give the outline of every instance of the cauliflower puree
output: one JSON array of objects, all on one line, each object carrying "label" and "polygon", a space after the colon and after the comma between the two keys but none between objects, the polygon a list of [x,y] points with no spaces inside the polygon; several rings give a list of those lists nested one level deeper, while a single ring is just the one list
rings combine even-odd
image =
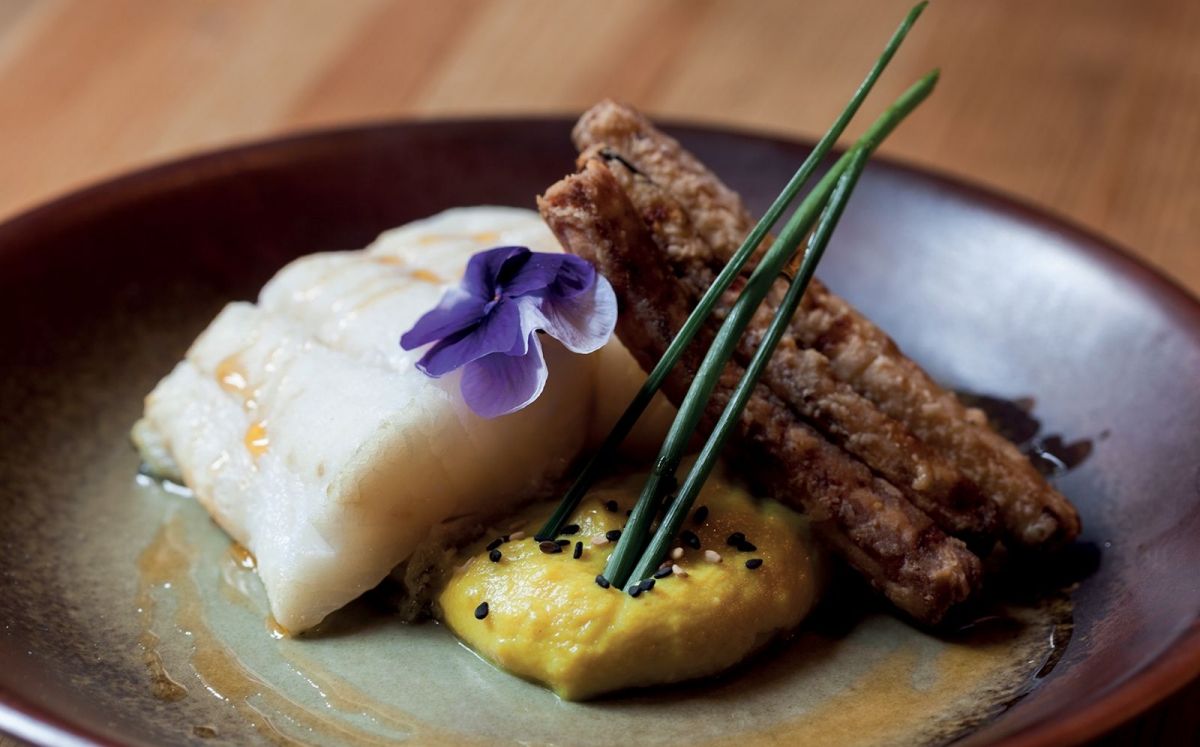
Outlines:
[{"label": "cauliflower puree", "polygon": [[[556,553],[545,553],[532,536],[555,507],[551,503],[534,506],[517,517],[517,538],[496,545],[496,536],[485,537],[459,555],[437,602],[437,612],[462,641],[495,664],[519,676],[545,684],[565,699],[579,700],[626,688],[669,683],[715,674],[734,665],[773,638],[796,627],[815,605],[822,581],[821,557],[809,534],[807,519],[773,501],[757,499],[718,470],[708,479],[685,526],[699,539],[699,550],[681,540],[682,556],[673,561],[681,572],[658,579],[653,589],[636,598],[614,588],[603,589],[595,582],[616,543],[603,538],[611,530],[621,529],[647,475],[639,472],[593,489],[563,530],[579,529],[559,537],[571,542]],[[737,532],[746,537],[740,550],[728,541]],[[576,543],[583,545],[576,559]]]}]

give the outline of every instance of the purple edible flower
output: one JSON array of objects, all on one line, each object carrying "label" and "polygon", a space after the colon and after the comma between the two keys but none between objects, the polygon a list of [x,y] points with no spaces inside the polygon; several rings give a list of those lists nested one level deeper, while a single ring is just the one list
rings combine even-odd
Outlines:
[{"label": "purple edible flower", "polygon": [[437,306],[421,317],[399,342],[406,351],[434,342],[415,366],[433,379],[462,368],[461,393],[470,409],[489,419],[527,407],[542,393],[548,374],[537,331],[544,331],[574,353],[591,353],[605,344],[613,332],[617,315],[616,297],[610,285],[587,260],[568,254],[536,253],[522,246],[503,246],[472,255],[460,286],[447,291]]}]

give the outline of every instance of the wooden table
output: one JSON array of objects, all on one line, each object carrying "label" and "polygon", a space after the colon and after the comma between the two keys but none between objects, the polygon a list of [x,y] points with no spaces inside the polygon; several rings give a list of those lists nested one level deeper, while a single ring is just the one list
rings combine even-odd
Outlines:
[{"label": "wooden table", "polygon": [[[9,215],[84,184],[185,153],[299,129],[372,119],[434,115],[575,112],[606,95],[629,100],[653,114],[813,137],[832,120],[907,7],[908,0],[827,0],[799,3],[782,0],[439,0],[428,2],[354,0],[0,0],[0,214]],[[1197,0],[936,0],[866,107],[868,115],[925,70],[939,65],[945,73],[936,95],[882,148],[891,156],[993,186],[1107,235],[1196,292],[1200,291],[1200,6]],[[1104,744],[1195,741],[1200,733],[1200,684],[1109,739]]]}]

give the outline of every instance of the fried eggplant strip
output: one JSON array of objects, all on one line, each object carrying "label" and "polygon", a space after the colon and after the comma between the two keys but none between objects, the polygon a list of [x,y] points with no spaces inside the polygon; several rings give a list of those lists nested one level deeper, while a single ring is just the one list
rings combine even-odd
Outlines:
[{"label": "fried eggplant strip", "polygon": [[[1067,543],[1080,534],[1080,520],[1074,507],[1043,479],[1019,450],[989,427],[981,413],[964,406],[952,393],[939,386],[882,331],[818,281],[812,281],[790,330],[797,345],[821,353],[834,376],[874,403],[880,411],[899,422],[930,449],[937,452],[982,490],[998,511],[1006,543],[1018,547],[1033,548]],[[633,109],[606,100],[583,115],[572,134],[579,150],[600,149],[623,162],[676,199],[710,249],[713,263],[727,260],[754,223],[738,196],[673,139],[655,129],[651,123]],[[783,290],[777,288],[767,302],[777,304]]]},{"label": "fried eggplant strip", "polygon": [[953,393],[941,388],[915,363],[903,355],[886,334],[824,286],[812,284],[793,325],[800,342],[826,354],[836,375],[872,399],[882,411],[906,423],[915,435],[932,447],[951,455],[960,469],[982,486],[997,506],[1006,529],[1005,541],[1019,547],[1056,546],[1073,540],[1082,529],[1078,514],[1068,500],[1048,484],[1016,446],[992,430],[982,412],[964,406]]},{"label": "fried eggplant strip", "polygon": [[[735,442],[759,466],[777,498],[803,507],[813,518],[816,530],[895,605],[923,623],[936,624],[978,589],[981,563],[960,540],[948,536],[889,484],[801,421],[770,389],[760,383],[742,415]],[[661,257],[650,233],[611,172],[599,161],[590,161],[581,172],[556,183],[538,201],[542,214],[565,248],[594,262],[616,290],[621,308],[617,333],[645,369],[654,365],[690,312],[690,298]],[[678,404],[684,396],[711,335],[699,335],[663,387],[668,397]],[[731,361],[706,412],[704,427],[711,427],[728,400],[729,393],[745,370]]]},{"label": "fried eggplant strip", "polygon": [[[881,412],[874,403],[837,378],[830,369],[829,361],[819,352],[801,347],[790,333],[783,337],[761,380],[807,422],[897,487],[904,495],[948,533],[970,539],[989,538],[996,526],[995,510],[978,488],[950,463],[911,434],[903,424]],[[617,159],[606,163],[650,231],[660,253],[671,263],[676,277],[686,289],[693,308],[719,268],[711,266],[713,251],[693,227],[687,214],[672,196]],[[776,306],[765,302],[740,341],[735,356],[742,366],[748,365],[776,311]],[[715,312],[719,320],[731,308],[739,293],[736,287],[725,293]],[[605,156],[591,148],[584,155]]]},{"label": "fried eggplant strip", "polygon": [[[739,195],[713,176],[706,166],[688,152],[676,141],[660,133],[645,117],[630,107],[607,100],[594,106],[583,115],[574,128],[572,135],[575,145],[582,152],[591,146],[608,146],[629,165],[646,175],[653,182],[669,186],[671,191],[693,218],[700,235],[705,236],[713,247],[732,247],[734,251],[753,227],[754,221],[744,206]],[[737,216],[740,220],[730,221],[729,216]]]}]

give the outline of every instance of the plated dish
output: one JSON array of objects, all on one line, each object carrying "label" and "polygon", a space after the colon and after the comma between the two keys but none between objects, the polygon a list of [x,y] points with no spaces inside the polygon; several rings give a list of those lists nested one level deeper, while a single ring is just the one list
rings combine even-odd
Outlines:
[{"label": "plated dish", "polygon": [[[147,475],[191,493],[242,548],[266,590],[272,629],[287,637],[317,633],[330,615],[387,580],[395,586],[400,616],[412,621],[433,615],[488,661],[575,700],[721,674],[797,628],[823,595],[830,552],[913,623],[947,633],[995,616],[985,590],[985,558],[1002,570],[1006,554],[1047,564],[1081,532],[1077,510],[987,418],[935,381],[876,325],[812,276],[872,150],[936,85],[936,71],[916,82],[800,200],[799,193],[854,114],[917,13],[917,6],[841,116],[757,225],[737,194],[677,142],[628,105],[605,100],[586,112],[573,128],[578,170],[537,196],[538,211],[463,207],[387,232],[364,250],[306,256],[281,269],[252,303],[229,303],[150,394],[132,434]],[[634,426],[663,444],[657,450],[620,452]],[[559,491],[557,507],[516,512]],[[775,237],[769,233],[793,200],[798,205]]]},{"label": "plated dish", "polygon": [[[545,340],[549,376],[541,396],[527,409],[510,416],[534,421],[517,444],[503,435],[469,441],[484,425],[462,430],[438,446],[439,431],[414,422],[414,406],[433,390],[457,423],[472,422],[457,384],[410,377],[411,389],[389,377],[382,385],[370,374],[387,367],[387,355],[405,356],[396,339],[455,282],[468,258],[488,249],[496,237],[476,235],[516,231],[523,246],[553,238],[533,215],[507,209],[450,213],[391,235],[366,252],[341,255],[348,276],[361,271],[362,286],[328,296],[346,311],[359,304],[360,327],[337,316],[316,318],[272,304],[304,303],[321,295],[308,293],[324,259],[302,259],[276,278],[259,299],[258,309],[237,306],[222,313],[189,354],[177,394],[168,386],[147,410],[156,431],[139,439],[154,470],[191,484],[221,525],[255,553],[240,551],[189,497],[174,496],[150,479],[131,487],[133,456],[108,439],[120,424],[94,427],[93,447],[80,449],[56,471],[44,470],[46,457],[66,455],[50,437],[94,416],[98,409],[69,403],[109,401],[112,415],[136,415],[140,394],[154,383],[142,366],[130,365],[130,358],[153,357],[159,372],[169,369],[171,358],[229,297],[256,297],[256,286],[285,264],[278,250],[347,248],[367,243],[360,211],[387,213],[370,224],[383,229],[460,204],[508,202],[528,205],[529,194],[545,191],[550,207],[555,193],[546,189],[568,169],[572,155],[563,145],[568,122],[516,126],[509,146],[486,149],[511,176],[511,185],[478,199],[456,181],[418,174],[411,181],[411,200],[350,206],[345,195],[371,195],[379,183],[369,178],[380,162],[402,161],[418,149],[428,154],[431,140],[443,142],[445,158],[471,158],[486,147],[463,135],[466,125],[411,126],[398,130],[388,149],[380,146],[383,131],[363,131],[315,139],[299,160],[279,161],[280,147],[240,152],[212,172],[228,175],[230,162],[244,164],[237,183],[212,176],[191,181],[186,190],[149,198],[132,183],[120,204],[145,204],[137,219],[122,223],[130,209],[83,200],[77,235],[91,241],[102,235],[119,258],[124,251],[147,261],[134,271],[132,263],[117,263],[140,280],[117,286],[123,299],[84,336],[58,333],[58,339],[79,341],[55,350],[79,365],[58,368],[34,342],[46,329],[80,329],[80,318],[48,312],[26,330],[13,333],[10,348],[27,356],[6,380],[5,401],[47,455],[24,449],[6,432],[13,457],[3,463],[7,475],[25,496],[36,490],[45,495],[8,530],[5,562],[16,582],[7,590],[15,623],[6,635],[23,643],[3,649],[7,660],[57,661],[32,677],[38,686],[17,691],[23,712],[61,709],[69,685],[84,691],[99,705],[74,708],[74,720],[59,718],[60,727],[88,733],[92,738],[211,739],[337,742],[352,737],[366,742],[412,737],[422,741],[554,740],[569,732],[574,743],[603,742],[608,729],[637,730],[650,742],[765,741],[786,736],[843,741],[849,734],[870,741],[942,741],[975,731],[975,738],[1054,739],[1091,707],[1111,714],[1140,702],[1119,684],[1146,665],[1141,681],[1178,682],[1194,664],[1184,632],[1196,613],[1185,587],[1171,588],[1169,567],[1185,567],[1197,551],[1187,531],[1198,519],[1189,469],[1142,448],[1153,443],[1140,424],[1125,416],[1154,402],[1170,403],[1157,425],[1181,424],[1168,435],[1174,444],[1187,442],[1184,416],[1197,405],[1173,378],[1149,389],[1131,388],[1130,402],[1115,401],[1099,412],[1093,402],[1129,379],[1123,368],[1099,373],[1090,381],[1063,381],[1064,359],[1080,365],[1115,333],[1127,344],[1143,338],[1172,342],[1155,349],[1157,362],[1171,356],[1179,367],[1194,362],[1197,349],[1193,307],[1125,261],[1106,254],[1088,255],[1086,238],[1003,215],[994,202],[974,195],[956,201],[946,184],[884,166],[867,171],[861,196],[873,210],[851,213],[822,275],[887,327],[940,380],[959,389],[1038,398],[1034,413],[1058,432],[1090,442],[1095,453],[1078,470],[1061,476],[1058,484],[1066,495],[1078,498],[1085,529],[1084,541],[1035,573],[1018,563],[999,576],[1004,606],[934,635],[900,620],[822,546],[809,540],[806,520],[751,495],[755,490],[734,462],[707,483],[697,506],[709,509],[703,518],[689,510],[687,535],[679,532],[683,577],[673,571],[636,597],[593,582],[605,572],[608,532],[624,529],[624,509],[634,506],[640,484],[638,443],[656,450],[662,430],[651,427],[630,448],[628,469],[614,470],[613,483],[598,485],[551,543],[565,550],[547,550],[515,522],[524,521],[535,531],[553,502],[519,507],[538,492],[537,482],[556,483],[554,472],[606,431],[614,415],[594,411],[595,372],[609,365],[604,381],[626,394],[640,383],[628,357],[650,349],[624,334],[628,346],[586,356],[558,350]],[[759,637],[794,630],[824,588],[824,604],[790,642],[776,646],[715,681],[650,691],[637,690],[586,704],[560,704],[550,691],[501,673],[456,644],[442,626],[401,624],[399,617],[421,589],[429,589],[449,626],[476,650],[520,675],[549,684],[567,697],[585,697],[646,682],[601,679],[596,662],[584,662],[573,652],[561,659],[544,656],[545,631],[521,641],[522,631],[501,626],[528,617],[530,607],[505,603],[531,599],[504,590],[534,585],[499,569],[524,567],[534,574],[577,572],[584,583],[558,577],[550,588],[569,601],[565,609],[586,609],[590,621],[606,611],[579,603],[583,597],[648,616],[616,627],[606,661],[625,663],[614,670],[626,675],[638,663],[657,673],[677,665],[671,656],[621,658],[620,642],[642,641],[670,626],[655,626],[652,619],[682,610],[684,622],[698,619],[679,590],[765,588],[781,601],[777,619],[760,607],[730,607],[744,614],[726,616],[701,630],[723,643],[746,633],[745,655],[762,647]],[[483,480],[466,470],[444,476],[461,481],[463,503],[437,507],[446,513],[418,519],[424,529],[450,521],[430,552],[427,531],[409,539],[389,534],[412,524],[344,521],[339,513],[327,514],[299,523],[322,530],[321,540],[337,551],[336,538],[348,538],[349,555],[321,555],[285,529],[298,513],[278,510],[280,506],[321,508],[322,499],[271,505],[271,486],[279,485],[278,474],[311,470],[315,482],[296,486],[296,496],[314,488],[337,499],[315,477],[357,465],[353,458],[334,461],[353,427],[375,434],[381,421],[402,437],[408,428],[419,434],[415,448],[458,456],[484,449],[499,461],[526,443],[537,468],[514,479],[511,502],[493,516],[463,516],[494,504],[471,498],[490,477],[488,460],[477,462]],[[1074,321],[1108,307],[1123,323],[1080,340],[1075,324],[1026,325],[1038,310],[1011,303],[1013,319],[996,320],[989,307],[965,303],[962,289],[985,276],[1000,245],[1024,261],[1005,268],[1019,293],[1057,289],[1057,311]],[[762,174],[774,173],[776,187],[797,159],[772,167],[781,153],[800,151],[781,142],[683,130],[684,142],[746,194],[752,206],[763,204],[771,185],[754,186]],[[157,255],[151,237],[164,237],[209,213],[207,208],[241,204],[247,219],[262,212],[244,204],[245,189],[280,200],[279,221],[237,234],[237,247],[261,247],[230,262],[226,249],[207,242],[225,235],[219,228],[176,257],[188,264],[181,268]],[[427,300],[421,305],[402,293],[386,317],[399,328],[368,337],[355,336],[372,328],[360,303],[387,289],[365,287],[383,276],[375,265],[389,266]],[[356,364],[338,369],[333,355],[309,367],[313,392],[337,403],[361,401],[333,414],[318,400],[311,413],[288,390],[314,351],[305,342],[328,335],[325,345]],[[53,234],[41,234],[38,253],[3,255],[15,270],[8,302],[43,309],[30,294],[36,283],[17,284],[22,272],[50,271],[55,257]],[[336,211],[328,206],[309,215],[300,227],[292,224],[298,205],[315,206],[325,201],[311,179],[287,180],[283,173],[334,174],[340,163],[345,175],[319,187],[344,196]],[[333,505],[357,504],[354,510],[371,510],[371,496],[387,495],[365,478],[380,472],[369,449],[365,470],[347,478],[354,491]],[[217,481],[206,486],[195,464],[208,469],[225,454],[245,461],[227,495],[242,496],[242,503],[223,498]],[[438,245],[447,235],[468,237],[445,267],[421,265],[432,253],[413,249]],[[62,426],[37,429],[37,410],[65,401]],[[1154,462],[1154,471],[1121,471],[1124,483],[1112,485],[1110,469],[1136,457]],[[681,662],[707,665],[711,671],[682,671],[669,682],[722,669],[736,661],[705,660],[693,652]],[[67,536],[75,545],[50,565],[34,560],[33,545],[69,546]],[[82,273],[67,280],[74,304],[97,295]],[[417,569],[407,565],[380,588],[375,584],[398,563],[439,553],[445,556]],[[927,604],[905,610],[910,617],[955,604],[934,605],[939,595],[919,595]],[[612,276],[615,296],[628,302],[639,289]],[[317,224],[346,226],[340,237],[307,234]],[[85,470],[96,489],[83,495],[69,487]],[[633,154],[622,154],[616,166],[646,171]],[[948,258],[940,242],[956,239],[965,250]],[[687,631],[661,642],[705,643]],[[1046,334],[1073,341],[1078,347],[1046,345]],[[298,374],[271,383],[272,365]],[[956,311],[951,317],[921,313],[925,305]],[[922,223],[930,206],[940,206],[938,223]],[[1140,369],[1135,376],[1140,385],[1152,380],[1155,369]],[[361,364],[381,339],[374,369]],[[103,377],[93,389],[79,384],[94,371]],[[217,433],[204,433],[195,424],[230,425]],[[1104,290],[1120,283],[1124,306]],[[297,323],[310,325],[297,335],[277,326]],[[186,214],[157,209],[173,200],[177,212],[190,204]],[[860,562],[869,580],[887,579]],[[553,405],[553,417],[536,415],[543,404]],[[1153,615],[1129,616],[1122,611],[1152,609]],[[896,271],[913,280],[896,289]],[[899,247],[881,248],[884,231]],[[128,322],[150,308],[150,321]],[[351,452],[372,438],[354,437]],[[1175,657],[1169,661],[1160,654],[1173,645]],[[920,240],[922,224],[937,227]],[[104,372],[124,373],[120,385]],[[144,280],[158,277],[163,286],[151,287]],[[424,572],[441,568],[448,580]],[[113,571],[122,568],[134,577],[122,579]],[[173,431],[169,444],[154,436]],[[499,632],[495,638],[477,634],[481,629]],[[573,365],[576,376],[556,377]],[[895,299],[922,299],[920,307]],[[543,152],[534,169],[530,153]],[[720,562],[706,558],[710,550],[721,556]],[[161,351],[154,340],[172,340]],[[105,343],[88,348],[90,336]],[[437,418],[438,409],[416,413]],[[871,249],[852,249],[875,239]],[[528,139],[540,127],[542,140]],[[642,226],[653,241],[654,226]],[[1059,711],[1069,703],[1076,715]],[[292,635],[313,626],[309,636]],[[426,479],[428,468],[412,472]],[[269,557],[276,568],[263,571]],[[603,271],[605,258],[593,256]],[[648,288],[672,287],[659,281]],[[489,420],[499,429],[504,418]],[[585,161],[583,175],[595,165]]]},{"label": "plated dish", "polygon": [[[377,164],[413,162],[437,141],[442,165],[485,152],[511,177],[489,194],[468,194],[475,203],[513,202],[560,177],[572,155],[565,138],[571,121],[425,124],[325,134],[189,161],[76,197],[4,228],[5,312],[37,320],[8,330],[4,400],[16,428],[6,428],[4,564],[12,583],[5,585],[5,726],[35,739],[62,729],[101,742],[180,740],[200,726],[235,740],[261,739],[244,700],[262,709],[254,690],[226,682],[229,700],[216,700],[190,672],[196,621],[204,622],[216,650],[237,650],[255,680],[279,683],[304,712],[332,709],[290,665],[288,639],[264,643],[266,600],[258,591],[251,608],[228,601],[239,585],[253,589],[254,575],[237,564],[228,538],[193,502],[176,500],[155,486],[129,487],[138,461],[124,431],[141,413],[143,396],[230,298],[248,298],[295,253],[367,244],[372,234],[462,202],[462,183],[431,170],[413,175],[403,195],[384,194]],[[1196,553],[1194,474],[1167,444],[1188,448],[1188,421],[1200,408],[1181,379],[1165,372],[1185,369],[1200,357],[1195,307],[1185,296],[1095,240],[975,191],[882,162],[867,170],[859,196],[867,209],[850,210],[822,277],[874,317],[884,319],[900,344],[946,383],[1016,399],[1035,394],[1044,432],[1095,437],[1093,456],[1057,483],[1069,495],[1083,495],[1084,544],[1071,561],[1084,579],[1072,594],[1074,633],[1061,658],[1029,694],[995,717],[969,695],[964,706],[978,741],[1015,734],[1033,744],[1078,738],[1116,722],[1195,670],[1186,631],[1197,610],[1184,576]],[[896,637],[911,627],[864,613],[863,619],[812,621],[815,641],[841,640],[840,653],[867,652],[867,660],[811,659],[802,640],[707,689],[684,688],[680,698],[591,703],[595,717],[553,705],[554,695],[493,670],[429,626],[398,640],[366,616],[368,635],[325,638],[316,660],[338,681],[363,682],[395,708],[466,739],[494,732],[554,734],[578,725],[585,736],[618,727],[678,736],[664,724],[739,740],[759,727],[796,728],[828,696],[854,692],[857,679],[897,645],[904,656],[937,656],[926,637]],[[779,162],[802,160],[805,147],[758,137],[676,127],[683,141],[761,209],[788,171]],[[139,559],[163,558],[146,585],[193,580],[204,596],[179,614],[168,595],[155,619],[164,665],[190,692],[167,707],[152,694],[138,638]],[[1057,298],[1054,314],[1012,302],[1026,293]],[[1093,366],[1115,349],[1141,351],[1118,365]],[[788,671],[828,678],[822,688],[781,676]],[[356,700],[324,681],[326,697],[347,707]],[[964,288],[988,288],[986,299],[964,303]],[[1090,404],[1110,391],[1128,392],[1099,410]],[[212,240],[214,210],[226,216],[220,240]],[[979,283],[994,276],[1003,249],[1005,283]],[[463,713],[461,698],[489,708]],[[246,192],[272,196],[268,203],[247,201]],[[845,632],[871,633],[850,646]],[[1095,323],[1087,337],[1079,336],[1083,318]],[[160,247],[183,236],[169,257]],[[46,336],[71,342],[46,349]],[[730,721],[734,703],[747,721]],[[38,548],[63,547],[50,558]],[[913,280],[897,287],[896,272]]]}]

